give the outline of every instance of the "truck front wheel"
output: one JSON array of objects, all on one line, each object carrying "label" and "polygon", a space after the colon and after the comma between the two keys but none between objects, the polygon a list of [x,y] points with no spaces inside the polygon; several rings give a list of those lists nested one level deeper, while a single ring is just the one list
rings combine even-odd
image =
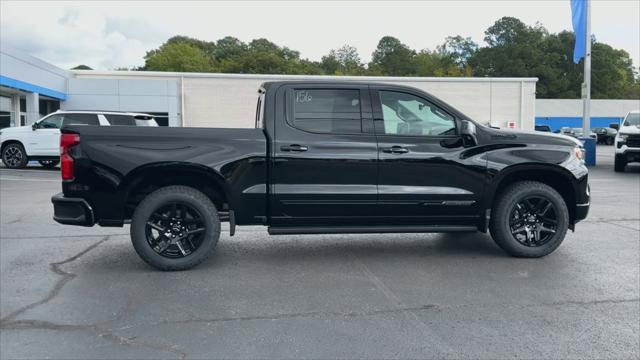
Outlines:
[{"label": "truck front wheel", "polygon": [[624,156],[618,155],[616,155],[614,159],[614,171],[617,172],[624,172],[627,164],[626,159],[625,160]]},{"label": "truck front wheel", "polygon": [[569,213],[563,198],[555,189],[543,183],[531,181],[525,181],[516,183],[507,188],[501,195],[493,208],[490,226],[491,235],[499,247],[512,256],[533,258],[547,255],[554,251],[563,241],[569,224]]},{"label": "truck front wheel", "polygon": [[168,271],[184,270],[194,267],[209,258],[214,250],[220,235],[220,222],[216,207],[207,196],[196,189],[184,186],[169,186],[158,189],[144,198],[134,212],[130,230],[132,243],[136,252],[146,262],[159,270]]},{"label": "truck front wheel", "polygon": [[2,160],[4,164],[7,168],[14,169],[18,169],[26,167],[28,162],[28,158],[24,148],[20,143],[14,142],[5,146],[2,150]]}]

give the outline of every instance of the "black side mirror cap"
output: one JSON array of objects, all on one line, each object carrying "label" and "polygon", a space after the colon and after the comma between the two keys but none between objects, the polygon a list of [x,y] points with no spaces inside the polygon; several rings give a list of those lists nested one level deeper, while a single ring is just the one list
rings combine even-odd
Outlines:
[{"label": "black side mirror cap", "polygon": [[33,123],[31,127],[32,127],[32,131],[33,129],[34,131],[39,128],[38,123]]},{"label": "black side mirror cap", "polygon": [[616,130],[619,130],[619,126],[620,127],[619,123],[611,123],[610,122],[609,127]]},{"label": "black side mirror cap", "polygon": [[461,122],[460,133],[462,138],[465,145],[469,146],[473,146],[477,145],[476,129],[476,125],[472,122],[467,120],[462,120]]}]

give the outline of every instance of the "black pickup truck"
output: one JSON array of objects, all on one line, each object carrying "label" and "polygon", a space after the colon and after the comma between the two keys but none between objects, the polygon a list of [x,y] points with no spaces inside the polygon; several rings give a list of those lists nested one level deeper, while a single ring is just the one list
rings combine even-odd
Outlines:
[{"label": "black pickup truck", "polygon": [[497,244],[509,254],[521,257],[541,257],[554,251],[563,240],[568,229],[587,216],[590,201],[587,169],[582,161],[583,149],[578,141],[561,135],[495,129],[480,125],[432,95],[410,87],[374,83],[308,82],[267,82],[259,88],[254,129],[68,126],[62,129],[61,146],[62,193],[53,196],[54,219],[61,224],[115,226],[131,223],[130,232],[134,249],[149,264],[165,271],[191,268],[211,255],[220,236],[220,223],[228,220],[231,236],[237,225],[266,225],[270,234],[449,232],[490,231]]}]

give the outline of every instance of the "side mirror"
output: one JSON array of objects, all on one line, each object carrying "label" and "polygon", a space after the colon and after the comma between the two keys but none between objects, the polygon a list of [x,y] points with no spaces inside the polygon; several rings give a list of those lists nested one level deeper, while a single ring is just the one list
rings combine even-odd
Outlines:
[{"label": "side mirror", "polygon": [[39,128],[39,127],[38,123],[33,123],[32,126],[31,125],[33,131],[34,131]]},{"label": "side mirror", "polygon": [[469,144],[473,146],[477,145],[476,126],[473,122],[466,120],[461,120],[461,127],[460,132],[463,140],[465,144]]},{"label": "side mirror", "polygon": [[619,126],[620,127],[619,123],[611,123],[610,122],[609,127],[616,130],[619,130]]}]

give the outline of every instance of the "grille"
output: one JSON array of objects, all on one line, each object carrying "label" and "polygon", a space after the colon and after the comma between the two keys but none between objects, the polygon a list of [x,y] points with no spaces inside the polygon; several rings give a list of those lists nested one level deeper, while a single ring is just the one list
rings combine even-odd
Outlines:
[{"label": "grille", "polygon": [[629,135],[627,141],[627,146],[630,147],[640,147],[640,135]]}]

